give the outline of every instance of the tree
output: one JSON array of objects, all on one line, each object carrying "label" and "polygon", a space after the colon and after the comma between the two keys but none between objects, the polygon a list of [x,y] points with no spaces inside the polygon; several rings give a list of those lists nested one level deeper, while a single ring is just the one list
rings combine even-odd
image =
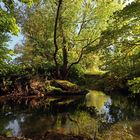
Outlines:
[{"label": "tree", "polygon": [[[32,7],[30,6],[34,3],[32,2],[39,2],[36,0],[1,0],[0,3],[0,74],[5,74],[9,69],[9,65],[8,65],[11,59],[11,55],[13,55],[13,51],[8,48],[8,46],[7,42],[10,41],[10,34],[17,35],[19,31],[19,29],[16,18],[17,11],[16,11],[21,4],[23,8],[25,6]],[[23,7],[22,3],[23,4],[25,5]]]},{"label": "tree", "polygon": [[0,21],[0,33],[12,33],[13,35],[17,35],[19,31],[19,29],[16,21],[15,14],[15,10],[17,7],[17,5],[22,4],[22,3],[27,4],[30,8],[34,1],[36,2],[38,0],[16,0],[18,1],[12,0],[1,0],[0,3],[0,18],[1,16]]},{"label": "tree", "polygon": [[[109,2],[106,6],[105,2],[101,2],[85,1],[81,0],[74,3],[60,0],[58,3],[57,8],[55,25],[54,32],[54,44],[55,48],[54,59],[56,67],[56,75],[59,75],[59,68],[57,60],[57,53],[59,49],[58,46],[62,45],[62,56],[63,60],[61,74],[64,79],[67,78],[67,77],[72,66],[78,64],[81,60],[87,49],[90,47],[94,48],[95,44],[99,41],[101,31],[105,29],[107,25],[107,21],[109,17],[115,10],[119,9],[118,7],[116,8],[117,3]],[[71,54],[68,50],[76,51],[80,53],[76,57],[75,56],[73,61],[69,60],[69,54]],[[58,37],[60,39],[58,44],[57,45],[57,40],[56,36],[57,32],[59,32]],[[104,10],[104,17],[101,16],[101,11]],[[107,7],[110,6],[114,8],[115,9],[109,8]],[[58,27],[57,29],[57,25],[58,23]]]},{"label": "tree", "polygon": [[[23,49],[32,47],[31,53],[36,52],[40,57],[42,54],[45,61],[49,61],[54,64],[55,68],[55,78],[63,79],[67,79],[71,69],[74,65],[79,64],[84,57],[84,55],[87,55],[90,48],[94,48],[99,41],[101,32],[107,28],[107,21],[113,12],[121,8],[122,4],[115,2],[111,1],[107,3],[103,1],[97,2],[99,1],[94,1],[88,0],[90,1],[79,0],[73,1],[65,0],[60,0],[56,2],[54,1],[46,1],[46,3],[39,6],[39,5],[33,10],[27,13],[24,24],[23,29],[24,34],[26,39],[22,49],[24,50],[22,58],[26,55],[24,53],[28,51]],[[38,55],[33,55],[31,56],[35,57]],[[28,46],[27,44],[28,41]]]},{"label": "tree", "polygon": [[[135,1],[128,5],[122,10],[118,12],[116,12],[112,18],[112,19],[109,24],[110,25],[106,31],[102,33],[102,37],[100,41],[99,46],[102,46],[102,56],[103,54],[102,60],[106,63],[101,67],[106,70],[117,80],[116,85],[121,87],[128,86],[127,83],[128,80],[132,80],[136,81],[140,75],[140,71],[139,67],[140,63],[140,41],[139,36],[140,28],[139,20],[140,22],[140,13],[139,6],[140,8],[140,3],[139,1]],[[130,85],[134,82],[129,81]]]},{"label": "tree", "polygon": [[10,59],[11,59],[10,54],[13,52],[7,48],[7,46],[6,42],[10,41],[9,40],[9,36],[5,34],[0,34],[0,39],[1,37],[0,44],[0,57],[1,55],[0,60],[0,75],[4,75],[7,71],[7,68],[8,64],[7,64]]}]

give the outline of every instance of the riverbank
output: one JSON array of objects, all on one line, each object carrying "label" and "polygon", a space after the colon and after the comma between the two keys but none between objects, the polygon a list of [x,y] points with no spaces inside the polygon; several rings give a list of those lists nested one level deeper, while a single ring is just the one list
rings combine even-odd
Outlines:
[{"label": "riverbank", "polygon": [[[18,83],[15,83],[13,88],[13,85],[7,87],[7,93],[6,91],[1,94],[0,99],[0,104],[1,106],[4,104],[9,103],[15,104],[13,105],[20,104],[35,106],[40,106],[47,98],[52,96],[53,97],[57,96],[58,97],[73,96],[86,95],[88,92],[89,91],[71,82],[64,80],[53,80],[37,79],[33,79],[29,81],[24,82],[27,84],[22,84],[21,80],[20,82],[19,80]],[[12,91],[11,89],[12,87]]]}]

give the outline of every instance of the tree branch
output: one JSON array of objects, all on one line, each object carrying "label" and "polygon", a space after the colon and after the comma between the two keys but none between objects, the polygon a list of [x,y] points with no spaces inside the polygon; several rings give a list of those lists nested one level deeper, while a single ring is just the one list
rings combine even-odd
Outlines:
[{"label": "tree branch", "polygon": [[79,36],[84,26],[85,20],[85,15],[84,13],[82,20],[78,34],[78,36]]},{"label": "tree branch", "polygon": [[80,55],[78,59],[76,59],[78,60],[70,64],[69,68],[68,69],[69,72],[72,66],[77,64],[81,61],[84,51],[84,49],[88,47],[88,46],[92,44],[99,39],[99,37],[94,40],[90,42],[81,49]]}]

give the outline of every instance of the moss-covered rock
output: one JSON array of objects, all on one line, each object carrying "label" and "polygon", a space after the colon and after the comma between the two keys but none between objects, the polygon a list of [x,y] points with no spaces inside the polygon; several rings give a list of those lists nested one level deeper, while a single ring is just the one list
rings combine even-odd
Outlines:
[{"label": "moss-covered rock", "polygon": [[77,85],[65,80],[52,80],[47,86],[47,88],[46,86],[48,92],[46,92],[50,95],[63,95],[61,96],[66,95],[85,95],[88,91],[83,89],[78,86]]},{"label": "moss-covered rock", "polygon": [[74,91],[79,89],[79,87],[77,85],[65,80],[53,80],[52,82],[51,80],[51,85],[62,89],[63,90],[69,91],[72,90],[70,91],[74,90]]}]

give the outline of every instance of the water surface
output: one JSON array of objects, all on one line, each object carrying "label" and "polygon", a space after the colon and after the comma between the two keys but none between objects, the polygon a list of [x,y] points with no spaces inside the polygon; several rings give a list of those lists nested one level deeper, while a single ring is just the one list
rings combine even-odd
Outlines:
[{"label": "water surface", "polygon": [[37,135],[43,135],[46,131],[50,131],[57,132],[65,134],[82,134],[89,136],[94,139],[96,137],[105,140],[125,140],[123,139],[129,140],[133,139],[134,140],[140,140],[140,111],[139,107],[137,103],[127,97],[122,96],[117,94],[115,96],[111,97],[107,95],[100,91],[91,90],[84,98],[83,96],[79,97],[50,98],[51,104],[50,106],[44,109],[32,109],[29,107],[16,107],[4,106],[0,111],[0,133],[4,133],[15,136],[20,136],[31,137]]}]

